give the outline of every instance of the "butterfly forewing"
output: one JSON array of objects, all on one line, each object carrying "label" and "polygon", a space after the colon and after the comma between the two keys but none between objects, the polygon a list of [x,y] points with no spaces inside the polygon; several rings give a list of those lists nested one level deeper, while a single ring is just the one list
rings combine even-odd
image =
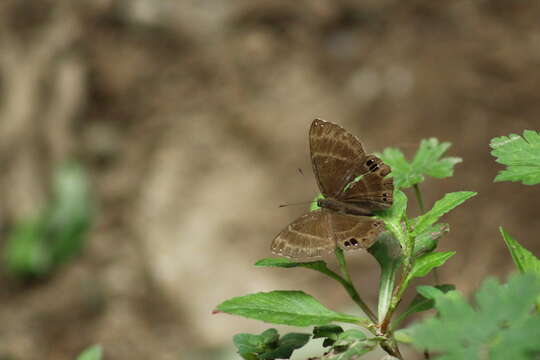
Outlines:
[{"label": "butterfly forewing", "polygon": [[322,194],[327,197],[335,197],[339,195],[347,184],[354,179],[358,166],[363,163],[363,159],[365,155],[363,148],[359,140],[354,136],[338,125],[318,119],[312,122],[309,134],[311,157],[314,174]]}]

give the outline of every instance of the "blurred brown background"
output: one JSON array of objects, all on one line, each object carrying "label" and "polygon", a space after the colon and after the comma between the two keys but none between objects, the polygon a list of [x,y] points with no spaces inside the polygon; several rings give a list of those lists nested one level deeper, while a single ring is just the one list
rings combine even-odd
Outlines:
[{"label": "blurred brown background", "polygon": [[[540,127],[540,2],[500,0],[413,1],[385,0],[356,1],[316,0],[312,1],[106,0],[27,1],[2,0],[0,4],[0,225],[4,238],[17,219],[34,214],[46,200],[51,171],[65,159],[77,156],[89,172],[98,211],[85,252],[45,281],[22,285],[2,275],[0,289],[0,359],[71,359],[86,346],[101,342],[107,359],[233,359],[231,336],[236,333],[261,331],[268,325],[225,315],[210,315],[214,306],[228,297],[275,289],[304,289],[334,309],[349,310],[351,303],[338,285],[310,271],[253,268],[254,261],[269,256],[269,243],[275,234],[306,209],[298,205],[279,209],[278,204],[310,200],[317,191],[310,167],[307,140],[308,124],[317,117],[340,123],[362,140],[367,151],[379,151],[388,145],[402,148],[410,157],[421,138],[434,137],[454,143],[448,155],[463,157],[452,179],[426,181],[422,186],[428,206],[448,191],[474,190],[480,193],[444,219],[453,228],[440,247],[459,252],[440,273],[441,281],[454,283],[468,294],[489,274],[504,277],[513,267],[498,231],[499,224],[538,255],[540,226],[539,188],[509,183],[491,183],[500,167],[489,154],[490,138]],[[358,287],[372,306],[376,301],[378,268],[365,252],[349,256]]]}]

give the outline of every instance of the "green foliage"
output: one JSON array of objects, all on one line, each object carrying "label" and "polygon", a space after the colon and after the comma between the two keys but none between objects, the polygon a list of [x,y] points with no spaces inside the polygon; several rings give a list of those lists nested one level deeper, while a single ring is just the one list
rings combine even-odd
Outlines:
[{"label": "green foliage", "polygon": [[400,242],[401,246],[405,247],[406,239],[404,236],[402,229],[402,223],[407,207],[407,196],[399,189],[394,191],[394,201],[393,205],[390,209],[383,211],[377,212],[377,217],[384,221],[387,230]]},{"label": "green foliage", "polygon": [[460,163],[463,159],[456,157],[451,157],[441,158],[451,145],[449,142],[440,143],[436,138],[432,138],[422,140],[420,146],[411,163],[406,160],[404,155],[399,149],[393,148],[386,148],[380,156],[382,160],[392,168],[391,176],[394,178],[394,184],[396,188],[407,188],[424,181],[426,175],[436,178],[445,178],[453,175],[453,168],[455,164]]},{"label": "green foliage", "polygon": [[392,323],[392,328],[395,329],[399,323],[405,319],[409,316],[415,313],[429,310],[433,308],[435,303],[434,298],[434,292],[438,293],[439,290],[445,293],[455,289],[455,286],[451,285],[439,285],[435,286],[418,286],[417,289],[418,293],[412,301],[407,307],[405,311],[398,316]]},{"label": "green foliage", "polygon": [[[441,217],[475,195],[475,191],[461,191],[446,194],[428,211],[414,219],[407,217],[407,196],[399,189],[414,186],[416,197],[423,212],[423,202],[418,184],[424,180],[426,175],[437,178],[452,176],[454,165],[462,161],[458,158],[442,157],[451,144],[430,139],[422,141],[412,162],[408,163],[400,149],[386,148],[380,158],[391,167],[395,186],[393,207],[377,212],[375,217],[384,221],[386,230],[367,251],[377,260],[381,270],[377,316],[360,297],[348,272],[343,250],[339,249],[335,251],[339,272],[335,271],[324,261],[297,262],[281,258],[269,258],[258,261],[255,266],[287,268],[306,268],[317,271],[341,283],[354,301],[368,317],[360,318],[327,309],[311,296],[300,291],[278,291],[252,294],[227,300],[216,308],[216,312],[225,312],[272,323],[299,326],[315,326],[312,338],[324,338],[323,347],[329,348],[319,360],[328,359],[341,360],[358,359],[378,345],[388,354],[385,359],[402,359],[395,340],[411,343],[417,348],[441,354],[438,360],[477,359],[529,359],[528,355],[540,351],[537,339],[540,328],[538,312],[532,313],[536,301],[540,304],[540,278],[512,277],[507,285],[501,285],[495,280],[487,280],[476,295],[476,307],[471,307],[451,285],[417,286],[417,295],[400,315],[397,311],[405,291],[413,279],[425,276],[446,262],[455,252],[435,252],[439,239],[450,230],[447,223],[438,223]],[[243,338],[234,337],[239,351],[245,359],[261,359],[269,353],[268,343],[278,344],[276,330],[273,337],[265,340],[259,335],[242,334]],[[523,272],[540,273],[539,260],[501,229],[502,234],[519,269]],[[405,330],[396,330],[402,321],[413,314],[434,308],[438,311],[439,316],[429,318]],[[358,329],[344,330],[333,322],[343,322],[361,326],[373,335],[370,339]],[[532,133],[526,132],[524,136],[532,147]],[[316,200],[323,196],[318,195],[310,210],[318,209]],[[298,347],[304,344],[300,341],[295,343]]]},{"label": "green foliage", "polygon": [[85,174],[81,167],[74,163],[67,163],[58,169],[53,179],[52,196],[44,211],[34,218],[22,219],[9,234],[5,250],[5,261],[7,269],[12,275],[21,278],[37,277],[46,275],[70,259],[80,251],[84,245],[84,239],[91,223],[91,208],[88,182]]},{"label": "green foliage", "polygon": [[284,258],[266,258],[260,260],[255,263],[255,266],[266,267],[276,267],[287,268],[302,267],[311,269],[322,272],[325,272],[329,270],[325,262],[323,261],[301,262],[294,262],[288,259]]},{"label": "green foliage", "polygon": [[413,234],[417,236],[422,233],[429,229],[429,227],[437,221],[440,217],[453,209],[468,199],[476,195],[478,193],[467,191],[461,191],[459,192],[449,193],[445,195],[442,199],[437,201],[431,210],[422,215],[417,218],[415,222],[415,226]]},{"label": "green foliage", "polygon": [[101,360],[102,358],[102,349],[100,345],[94,345],[86,349],[80,354],[78,356],[76,360]]},{"label": "green foliage", "polygon": [[414,256],[417,257],[426,253],[433,251],[437,247],[439,239],[449,232],[449,225],[445,223],[439,223],[431,226],[416,236],[415,244],[414,249]]},{"label": "green foliage", "polygon": [[244,333],[235,335],[233,341],[239,354],[246,360],[259,360],[288,359],[292,354],[294,350],[302,347],[310,340],[311,334],[295,333],[289,333],[280,338],[276,329],[271,328],[258,335]]},{"label": "green foliage", "polygon": [[294,326],[299,326],[324,325],[333,322],[358,323],[364,320],[354,316],[332,311],[328,309],[321,304],[313,297],[301,291],[273,291],[271,292],[262,292],[234,298],[225,301],[216,307],[216,312],[223,312],[276,324],[282,324]]},{"label": "green foliage", "polygon": [[339,334],[343,333],[343,328],[339,326],[335,325],[326,325],[322,326],[314,327],[313,332],[313,339],[320,338],[324,338],[323,347],[331,346],[337,341]]},{"label": "green foliage", "polygon": [[377,242],[367,250],[375,257],[381,268],[381,273],[379,287],[378,318],[383,319],[390,306],[394,289],[396,272],[397,273],[402,262],[402,249],[399,243],[394,237],[387,233],[380,236]]},{"label": "green foliage", "polygon": [[523,273],[532,273],[540,277],[540,260],[515,240],[500,226],[500,231],[507,246],[510,252],[514,262],[519,271]]},{"label": "green foliage", "polygon": [[426,276],[432,270],[436,267],[443,265],[447,260],[455,254],[455,252],[452,251],[448,252],[433,252],[425,254],[418,258],[415,262],[412,269],[409,273],[406,279],[407,282],[413,279],[413,278]]},{"label": "green foliage", "polygon": [[504,181],[511,181],[515,182],[520,181],[526,185],[534,185],[540,183],[540,134],[532,130],[525,130],[522,136],[515,134],[493,138],[490,144],[492,150],[491,154],[495,157],[497,162],[507,166],[507,169],[500,171],[494,180],[495,182]]},{"label": "green foliage", "polygon": [[337,334],[336,339],[332,344],[330,350],[321,358],[327,360],[354,360],[367,353],[373,350],[378,343],[376,340],[367,338],[361,331],[354,329],[350,329]]},{"label": "green foliage", "polygon": [[409,341],[417,348],[421,350],[427,349],[433,352],[443,353],[439,360],[483,359],[500,360],[512,359],[517,360],[535,359],[534,354],[540,354],[540,343],[537,338],[540,333],[540,314],[532,312],[536,299],[540,294],[540,279],[534,276],[525,274],[511,277],[507,284],[501,284],[495,279],[487,279],[475,295],[476,307],[470,306],[458,291],[444,292],[433,288],[423,293],[433,297],[438,316],[427,319],[399,333],[398,339]]}]

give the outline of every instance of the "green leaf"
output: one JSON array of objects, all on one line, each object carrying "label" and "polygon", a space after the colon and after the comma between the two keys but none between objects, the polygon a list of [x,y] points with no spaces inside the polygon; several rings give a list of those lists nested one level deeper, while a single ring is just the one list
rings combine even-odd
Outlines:
[{"label": "green leaf", "polygon": [[301,326],[324,325],[334,322],[359,323],[365,321],[364,319],[342,313],[332,311],[328,309],[321,304],[313,297],[301,291],[274,291],[270,292],[262,292],[234,298],[225,301],[216,308],[215,312],[223,312],[276,324],[282,324],[294,326]]},{"label": "green leaf", "polygon": [[94,345],[86,349],[80,354],[78,355],[77,360],[101,360],[102,356],[102,349],[100,345]]},{"label": "green leaf", "polygon": [[511,254],[515,264],[519,271],[523,273],[533,273],[540,276],[540,260],[533,254],[525,248],[514,239],[500,226],[500,231],[507,246]]},{"label": "green leaf", "polygon": [[271,348],[273,344],[277,344],[279,339],[279,335],[276,329],[270,328],[259,335],[247,334],[249,333],[236,334],[233,338],[233,342],[239,354],[246,360],[255,360],[259,359],[259,355],[267,351],[267,348]]},{"label": "green leaf", "polygon": [[277,330],[272,328],[265,331],[259,335],[247,334],[238,334],[233,337],[233,341],[240,355],[247,360],[270,359],[288,359],[294,350],[303,347],[309,340],[311,334],[293,333],[287,334],[280,338]]},{"label": "green leaf", "polygon": [[52,183],[52,197],[44,210],[31,218],[19,220],[9,235],[5,251],[6,263],[8,270],[12,275],[22,278],[29,278],[43,276],[47,274],[70,259],[80,251],[84,245],[84,238],[90,226],[91,218],[91,209],[87,178],[81,167],[74,163],[68,163],[56,170]]},{"label": "green leaf", "polygon": [[388,233],[383,233],[373,245],[368,250],[369,253],[374,256],[380,266],[381,270],[379,289],[378,314],[378,319],[383,319],[387,312],[390,305],[394,288],[395,277],[402,261],[402,247],[392,234]]},{"label": "green leaf", "polygon": [[411,163],[408,163],[403,154],[399,149],[393,148],[386,148],[380,156],[383,161],[391,167],[392,171],[391,175],[394,179],[394,184],[396,188],[408,188],[423,181],[426,175],[437,178],[443,178],[452,176],[454,165],[461,162],[462,158],[452,157],[441,158],[451,145],[449,142],[440,143],[436,138],[431,138],[422,140],[420,146]]},{"label": "green leaf", "polygon": [[407,282],[413,279],[413,278],[426,276],[433,268],[438,267],[444,264],[449,258],[453,256],[456,252],[452,251],[450,252],[434,252],[425,254],[418,258],[415,262],[412,270],[407,278]]},{"label": "green leaf", "polygon": [[267,258],[259,260],[255,264],[255,266],[262,267],[274,267],[289,268],[302,267],[311,269],[316,270],[321,272],[325,272],[329,269],[324,261],[321,260],[308,262],[294,262],[288,259],[284,258]]},{"label": "green leaf", "polygon": [[6,268],[11,275],[21,278],[27,278],[38,277],[44,275],[51,269],[52,265],[51,254],[44,239],[46,232],[46,224],[43,218],[23,220],[16,224],[14,228],[8,236],[4,254],[5,258]]},{"label": "green leaf", "polygon": [[327,347],[333,345],[337,339],[339,334],[343,332],[343,328],[339,326],[335,325],[323,325],[325,326],[314,327],[313,332],[313,339],[320,338],[324,338],[323,347]]},{"label": "green leaf", "polygon": [[394,201],[392,206],[390,209],[376,212],[376,217],[384,221],[387,230],[398,240],[402,247],[406,247],[407,234],[403,227],[401,223],[406,211],[407,207],[407,198],[405,194],[400,190],[394,190]]},{"label": "green leaf", "polygon": [[435,294],[444,293],[455,289],[455,285],[438,285],[434,287],[432,286],[418,286],[417,289],[418,293],[403,313],[400,314],[392,323],[392,329],[394,329],[405,319],[412,314],[420,312],[429,310],[433,308],[435,303],[434,298],[434,293],[436,290]]},{"label": "green leaf", "polygon": [[294,350],[302,347],[307,344],[311,336],[310,334],[296,333],[288,333],[279,339],[276,349],[260,355],[260,359],[289,359],[292,354]]},{"label": "green leaf", "polygon": [[494,278],[485,281],[475,295],[476,307],[469,305],[461,294],[455,291],[444,293],[438,290],[430,293],[434,296],[438,316],[429,318],[403,331],[396,333],[399,340],[409,341],[419,350],[426,350],[445,354],[438,359],[454,360],[463,359],[518,360],[533,359],[532,354],[540,352],[540,343],[537,338],[540,333],[540,316],[538,312],[532,313],[536,299],[540,294],[540,279],[530,274],[511,276],[508,283],[501,285]]},{"label": "green leaf", "polygon": [[439,223],[431,226],[423,232],[417,235],[416,236],[414,250],[414,256],[417,257],[426,253],[433,251],[437,246],[439,239],[449,232],[449,225],[445,223]]},{"label": "green leaf", "polygon": [[89,186],[87,177],[82,167],[74,162],[68,162],[62,166],[55,172],[53,180],[53,197],[50,205],[45,214],[48,227],[48,242],[51,247],[51,255],[55,265],[59,265],[65,262],[80,252],[84,245],[85,237],[88,230],[91,224],[92,212],[92,208],[89,191]]},{"label": "green leaf", "polygon": [[354,329],[350,329],[339,334],[337,339],[330,350],[321,359],[344,360],[357,360],[360,356],[372,351],[378,342],[372,339],[367,339],[365,335],[361,331]]},{"label": "green leaf", "polygon": [[492,139],[490,145],[493,150],[491,154],[495,157],[497,162],[507,166],[507,169],[500,171],[494,180],[495,182],[504,181],[511,181],[515,182],[519,181],[526,185],[534,185],[540,183],[540,134],[532,130],[525,130],[522,137],[516,134],[511,134],[508,136],[497,137]]},{"label": "green leaf", "polygon": [[431,210],[424,214],[420,216],[416,219],[416,224],[413,232],[413,236],[417,236],[425,231],[433,224],[443,215],[450,211],[468,199],[476,195],[478,193],[467,191],[461,191],[446,194],[442,199],[437,201]]},{"label": "green leaf", "polygon": [[432,252],[421,256],[415,261],[412,269],[407,276],[404,281],[400,295],[406,290],[411,280],[415,278],[425,276],[432,270],[436,267],[443,265],[449,258],[455,254],[455,252]]}]

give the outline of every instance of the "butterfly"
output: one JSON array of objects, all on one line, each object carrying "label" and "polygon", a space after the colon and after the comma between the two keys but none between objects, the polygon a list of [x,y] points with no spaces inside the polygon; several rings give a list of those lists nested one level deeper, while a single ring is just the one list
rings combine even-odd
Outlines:
[{"label": "butterfly", "polygon": [[317,201],[318,209],[307,213],[295,220],[275,237],[271,244],[271,249],[274,254],[292,258],[301,258],[306,259],[315,258],[339,248],[346,250],[369,248],[384,229],[384,223],[373,218],[373,211],[388,209],[393,204],[393,179],[386,176],[391,172],[390,167],[382,162],[377,156],[365,154],[361,142],[353,135],[339,125],[316,118],[311,125],[309,133],[310,148],[313,171],[323,197]]}]

